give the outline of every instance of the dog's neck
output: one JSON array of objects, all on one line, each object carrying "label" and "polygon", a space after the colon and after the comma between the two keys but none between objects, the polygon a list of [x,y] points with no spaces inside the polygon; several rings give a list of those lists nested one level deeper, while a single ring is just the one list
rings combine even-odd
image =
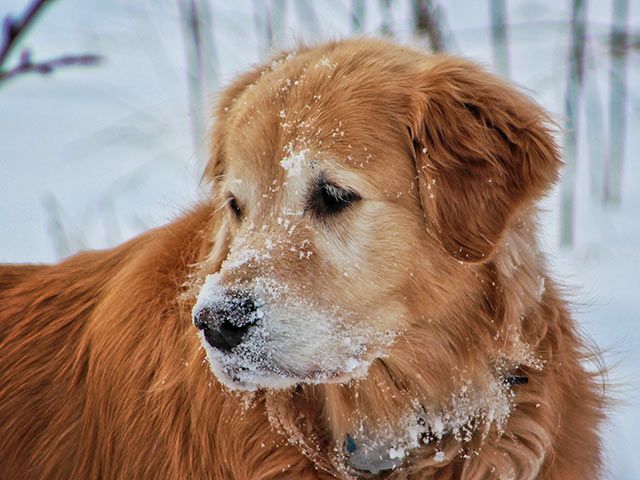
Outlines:
[{"label": "dog's neck", "polygon": [[[293,393],[272,395],[268,402],[272,422],[289,438],[320,468],[350,478],[373,475],[403,467],[410,456],[420,455],[421,468],[442,468],[451,462],[465,450],[465,444],[477,445],[480,440],[504,427],[511,411],[513,390],[526,382],[526,377],[495,368],[481,369],[456,382],[451,376],[448,387],[431,382],[429,368],[411,369],[411,377],[403,373],[403,367],[388,360],[374,362],[365,379],[346,385],[303,386]],[[425,384],[433,384],[433,390],[427,391]]]}]

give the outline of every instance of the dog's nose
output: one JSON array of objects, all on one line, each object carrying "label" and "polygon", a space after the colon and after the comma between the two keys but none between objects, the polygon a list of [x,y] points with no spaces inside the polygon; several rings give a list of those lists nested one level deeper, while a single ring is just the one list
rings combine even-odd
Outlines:
[{"label": "dog's nose", "polygon": [[196,327],[203,331],[206,341],[213,347],[225,352],[229,352],[240,344],[250,329],[258,320],[258,310],[255,302],[252,297],[246,294],[236,294],[220,302],[200,309],[195,315],[193,320]]}]

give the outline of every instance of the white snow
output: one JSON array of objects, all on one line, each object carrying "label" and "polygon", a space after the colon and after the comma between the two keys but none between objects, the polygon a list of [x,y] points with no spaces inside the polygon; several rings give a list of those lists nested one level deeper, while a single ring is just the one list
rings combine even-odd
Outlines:
[{"label": "white snow", "polygon": [[511,411],[513,392],[500,378],[491,376],[482,382],[484,386],[470,380],[462,382],[446,404],[439,407],[428,407],[432,399],[424,398],[413,400],[405,412],[397,411],[398,420],[395,425],[377,420],[369,421],[365,418],[359,418],[355,431],[350,433],[358,447],[355,452],[349,455],[348,462],[352,467],[368,470],[379,468],[393,468],[401,464],[406,455],[413,449],[429,444],[436,448],[434,459],[439,462],[445,461],[445,453],[439,449],[440,442],[446,434],[452,434],[457,440],[468,441],[477,432],[485,436],[492,427],[499,431],[503,429]]},{"label": "white snow", "polygon": [[306,151],[302,150],[304,151],[297,152],[282,160],[281,160],[280,164],[287,172],[287,177],[300,176],[302,173],[302,165],[305,160]]},{"label": "white snow", "polygon": [[[352,358],[348,358],[345,367],[345,371],[348,372],[352,372],[360,368],[362,368],[362,362],[359,360],[355,358],[351,357]],[[348,346],[351,342],[351,338],[347,338],[343,343]]]},{"label": "white snow", "polygon": [[397,449],[393,447],[389,449],[389,457],[392,459],[402,459],[404,458],[406,454],[405,449],[401,447]]},{"label": "white snow", "polygon": [[220,284],[220,273],[214,273],[206,277],[205,282],[200,289],[196,302],[193,307],[192,312],[192,316],[195,316],[201,309],[210,307],[215,304],[223,302],[226,297],[225,289]]},{"label": "white snow", "polygon": [[287,178],[294,177],[298,177],[302,175],[303,165],[307,163],[307,156],[309,152],[309,149],[305,148],[298,150],[294,150],[290,145],[286,148],[289,150],[287,157],[283,158],[280,162],[281,167],[287,171]]},{"label": "white snow", "polygon": [[328,68],[332,69],[336,67],[336,64],[331,61],[328,57],[325,56],[320,59],[320,61],[316,64],[316,68]]}]

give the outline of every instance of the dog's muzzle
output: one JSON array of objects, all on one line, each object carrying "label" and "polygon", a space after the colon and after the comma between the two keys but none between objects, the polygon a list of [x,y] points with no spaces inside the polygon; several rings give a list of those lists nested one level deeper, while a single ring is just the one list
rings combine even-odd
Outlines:
[{"label": "dog's muzzle", "polygon": [[207,342],[213,347],[223,352],[227,353],[242,343],[249,332],[259,319],[259,310],[254,299],[248,294],[244,292],[236,292],[217,303],[203,307],[194,312],[193,320],[196,327],[202,331]]}]

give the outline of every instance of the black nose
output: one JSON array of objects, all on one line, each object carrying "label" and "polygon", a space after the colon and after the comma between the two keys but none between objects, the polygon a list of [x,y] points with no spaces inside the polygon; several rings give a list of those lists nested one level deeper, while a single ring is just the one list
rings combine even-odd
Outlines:
[{"label": "black nose", "polygon": [[213,347],[225,352],[229,352],[240,344],[250,329],[257,321],[257,306],[252,297],[243,293],[235,293],[218,303],[199,309],[194,316],[194,323],[197,328],[203,331],[206,340]]}]

